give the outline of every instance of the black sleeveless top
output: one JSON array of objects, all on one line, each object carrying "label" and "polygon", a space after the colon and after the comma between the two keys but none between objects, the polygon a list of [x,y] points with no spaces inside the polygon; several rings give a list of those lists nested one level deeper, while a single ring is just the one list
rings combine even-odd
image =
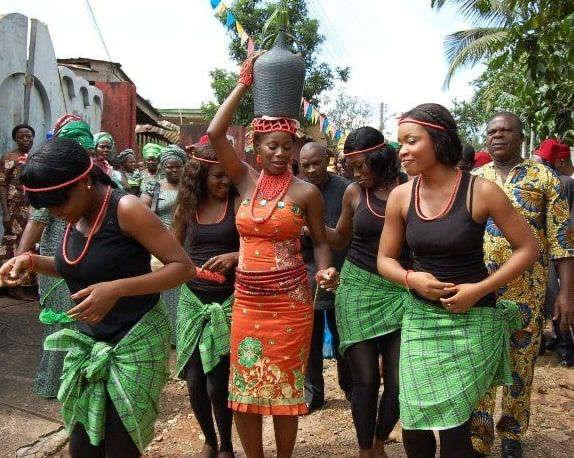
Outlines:
[{"label": "black sleeveless top", "polygon": [[[231,196],[224,219],[220,223],[212,224],[198,224],[194,217],[188,226],[187,239],[188,253],[195,265],[199,267],[212,257],[226,253],[239,251],[239,236],[235,223],[235,211]],[[186,284],[198,297],[203,302],[222,302],[234,292],[234,270],[226,275],[226,282],[222,284],[196,279],[190,281]]]},{"label": "black sleeveless top", "polygon": [[[374,193],[368,190],[361,189],[360,200],[353,216],[353,233],[347,256],[348,260],[359,267],[373,273],[378,274],[377,265],[377,258],[380,240],[384,224],[384,218],[375,216],[367,206],[366,197],[366,192],[369,192],[369,202],[373,210],[380,215],[384,215],[386,207],[386,200],[382,200],[376,197]],[[410,256],[410,252],[408,247],[405,243],[399,261],[404,268],[410,268],[411,263]]]},{"label": "black sleeveless top", "polygon": [[[471,212],[467,207],[467,196],[470,191],[470,202],[472,206],[472,185],[474,181],[469,173],[463,172],[459,188],[451,209],[447,214],[440,218],[429,221],[422,220],[418,215],[415,208],[415,192],[419,177],[415,178],[406,223],[406,240],[413,253],[413,270],[427,272],[435,276],[438,280],[458,284],[480,282],[489,275],[484,262],[483,240],[486,223],[477,223],[472,219]],[[481,299],[475,306],[495,306],[495,294],[489,294]]]},{"label": "black sleeveless top", "polygon": [[[117,211],[118,202],[126,193],[115,188],[111,194],[108,208],[101,226],[93,238],[86,255],[80,263],[74,266],[67,264],[63,258],[61,245],[55,256],[56,269],[65,280],[72,294],[96,283],[138,276],[151,272],[150,265],[150,254],[139,242],[122,232],[118,222]],[[94,325],[78,322],[77,326],[79,331],[90,336],[99,341],[115,344],[159,301],[159,294],[121,297],[100,323]],[[74,228],[70,232],[67,249],[69,259],[77,259],[84,247],[88,238]]]}]

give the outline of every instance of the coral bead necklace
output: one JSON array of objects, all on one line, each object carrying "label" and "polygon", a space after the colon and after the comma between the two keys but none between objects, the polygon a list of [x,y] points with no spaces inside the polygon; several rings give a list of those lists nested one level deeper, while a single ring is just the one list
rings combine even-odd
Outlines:
[{"label": "coral bead necklace", "polygon": [[[250,210],[250,214],[251,218],[255,223],[260,224],[268,220],[271,216],[278,202],[285,196],[293,178],[292,172],[289,170],[281,175],[267,175],[262,170],[256,185],[251,197]],[[255,202],[259,196],[261,196],[263,205],[269,205],[266,213],[261,217],[254,217],[254,208]]]},{"label": "coral bead necklace", "polygon": [[111,186],[108,185],[105,196],[97,216],[89,231],[85,245],[79,256],[75,260],[71,260],[68,256],[66,249],[69,236],[72,226],[71,222],[67,225],[62,246],[62,252],[65,262],[70,265],[76,265],[80,263],[86,255],[92,240],[96,232],[103,221],[112,191]]},{"label": "coral bead necklace", "polygon": [[449,212],[453,204],[460,185],[461,180],[462,176],[462,172],[458,170],[454,185],[452,189],[451,193],[442,211],[435,216],[429,217],[424,216],[420,207],[420,187],[423,182],[423,177],[422,175],[418,178],[415,189],[415,209],[417,214],[419,218],[425,221],[430,221],[442,218],[444,216]]}]

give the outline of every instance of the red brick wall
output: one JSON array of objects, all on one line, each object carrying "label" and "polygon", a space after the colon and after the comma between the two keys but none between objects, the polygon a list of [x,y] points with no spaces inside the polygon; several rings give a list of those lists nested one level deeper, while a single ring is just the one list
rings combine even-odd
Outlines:
[{"label": "red brick wall", "polygon": [[135,130],[136,122],[136,87],[132,83],[126,82],[96,82],[95,85],[103,92],[104,100],[104,107],[102,115],[101,126],[102,131],[110,133],[114,138],[116,145],[116,150],[119,152],[127,148],[131,148],[135,151],[137,147]]}]

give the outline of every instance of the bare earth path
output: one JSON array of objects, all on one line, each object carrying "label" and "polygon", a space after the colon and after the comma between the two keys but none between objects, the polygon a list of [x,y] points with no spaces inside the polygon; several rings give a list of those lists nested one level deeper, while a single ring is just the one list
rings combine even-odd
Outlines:
[{"label": "bare earth path", "polygon": [[[39,436],[46,435],[52,439],[50,447],[43,445],[43,440],[37,444],[40,452],[20,455],[37,457],[46,456],[67,457],[64,433],[54,434],[61,426],[58,402],[41,399],[31,393],[31,387],[40,352],[42,326],[37,322],[38,305],[0,297],[0,416],[1,458],[14,457],[17,450],[36,441]],[[556,366],[554,355],[539,358],[536,370],[531,427],[527,436],[525,456],[529,458],[565,458],[574,456],[574,370]],[[326,361],[327,407],[301,419],[295,453],[295,457],[356,457],[355,437],[348,403],[336,386],[334,362]],[[203,443],[197,423],[190,411],[185,384],[180,380],[171,379],[162,396],[160,417],[157,423],[155,439],[146,452],[145,457],[188,457],[199,451]],[[264,439],[268,457],[274,455],[271,421],[266,418]],[[389,457],[404,457],[401,444],[396,442],[388,445],[386,449]],[[234,439],[238,456],[244,456],[236,433]],[[396,430],[394,436],[400,439],[400,432]],[[46,455],[46,450],[52,450],[52,454]]]},{"label": "bare earth path", "polygon": [[[526,440],[525,458],[568,458],[574,456],[574,369],[568,369],[557,366],[553,354],[539,358],[536,370],[531,426]],[[336,385],[336,374],[334,362],[326,361],[327,403],[325,408],[300,419],[298,436],[294,456],[299,457],[357,457],[355,437],[350,411],[350,406]],[[187,457],[200,450],[203,442],[200,430],[190,410],[185,383],[171,379],[165,391],[162,401],[162,414],[156,429],[158,434],[146,453],[145,457]],[[270,419],[265,419],[264,440],[267,456],[274,456],[272,425]],[[385,447],[389,457],[405,457],[401,443],[394,442]],[[240,442],[234,431],[234,442],[238,456],[242,456]],[[397,429],[392,435],[400,440],[400,433]],[[498,443],[494,454],[499,456]]]}]

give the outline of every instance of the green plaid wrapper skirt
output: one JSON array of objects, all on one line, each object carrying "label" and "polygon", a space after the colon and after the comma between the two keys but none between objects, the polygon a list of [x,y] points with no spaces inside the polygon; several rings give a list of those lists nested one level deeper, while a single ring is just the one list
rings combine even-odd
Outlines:
[{"label": "green plaid wrapper skirt", "polygon": [[177,354],[176,373],[180,379],[184,377],[183,370],[198,344],[204,373],[208,373],[220,362],[221,357],[230,353],[230,327],[233,295],[226,299],[222,304],[216,303],[203,304],[185,283],[181,288],[177,315],[176,330],[177,343],[176,348]]},{"label": "green plaid wrapper skirt", "polygon": [[342,355],[353,344],[393,332],[400,328],[403,316],[405,302],[408,302],[408,298],[405,294],[407,290],[403,287],[387,280],[377,274],[372,273],[359,267],[347,260],[343,265],[340,276],[340,283],[337,289],[335,303],[336,321],[340,339],[339,349]]},{"label": "green plaid wrapper skirt", "polygon": [[508,301],[498,301],[495,307],[475,307],[464,313],[457,314],[414,297],[410,292],[404,292],[410,299],[410,304],[405,309],[401,334],[400,375],[400,418],[404,429],[425,430],[439,430],[453,428],[466,422],[479,401],[491,387],[512,383],[509,349],[511,332],[524,326],[522,318],[516,303]]},{"label": "green plaid wrapper skirt", "polygon": [[160,302],[151,310],[114,346],[95,340],[89,336],[69,329],[65,329],[49,336],[43,345],[46,350],[67,351],[58,398],[62,404],[62,413],[65,426],[70,433],[78,422],[82,424],[92,445],[98,445],[104,436],[106,396],[110,397],[124,426],[141,453],[153,437],[155,420],[159,410],[159,397],[168,377],[168,360],[170,345],[170,328],[169,321],[164,305]]}]

